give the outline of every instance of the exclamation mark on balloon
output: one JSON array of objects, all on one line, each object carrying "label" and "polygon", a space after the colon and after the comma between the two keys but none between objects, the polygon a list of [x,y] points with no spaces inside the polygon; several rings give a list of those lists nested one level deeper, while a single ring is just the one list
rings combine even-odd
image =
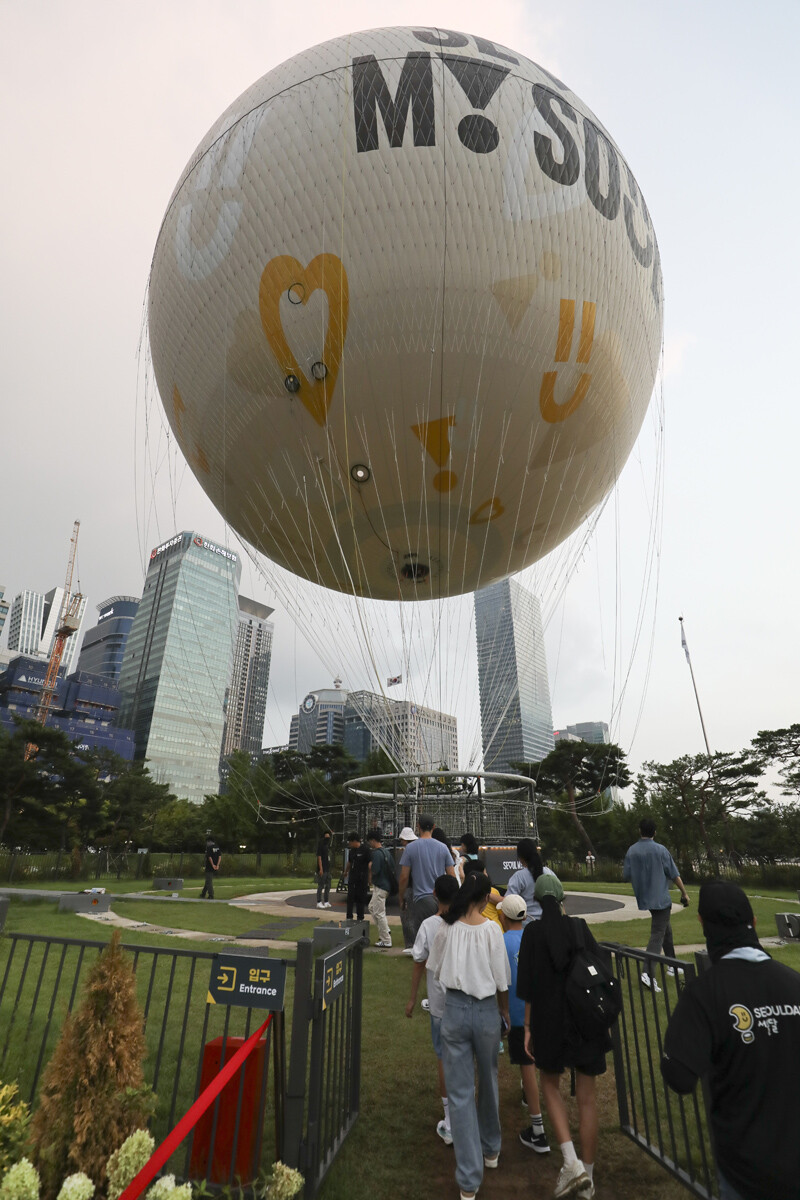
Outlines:
[{"label": "exclamation mark on balloon", "polygon": [[[412,426],[412,430],[439,468],[444,468],[451,455],[449,431],[455,424],[455,416],[450,416]],[[458,482],[457,476],[450,470],[440,469],[431,481],[434,489],[440,492],[450,492]]]},{"label": "exclamation mark on balloon", "polygon": [[[558,372],[554,371],[543,374],[540,392],[540,410],[543,418],[550,423],[558,423],[565,420],[576,411],[587,395],[592,375],[588,372],[581,374],[570,398],[564,403],[556,403],[555,390]],[[555,358],[556,363],[567,363],[570,358],[574,334],[576,302],[570,299],[561,299]],[[585,300],[582,307],[581,327],[576,361],[581,364],[589,364],[593,344],[596,314],[596,303]]]}]

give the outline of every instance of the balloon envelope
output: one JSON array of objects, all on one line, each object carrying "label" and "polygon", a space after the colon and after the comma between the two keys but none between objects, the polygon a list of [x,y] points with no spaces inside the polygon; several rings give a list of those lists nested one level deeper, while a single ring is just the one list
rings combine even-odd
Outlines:
[{"label": "balloon envelope", "polygon": [[169,203],[156,245],[149,287],[149,333],[156,380],[174,434],[205,491],[239,535],[289,570],[332,589],[381,598],[429,598],[469,592],[535,562],[575,530],[611,489],[639,431],[652,391],[662,342],[662,292],[657,243],[644,199],[619,149],[596,117],[565,84],[519,54],[481,38],[452,31],[394,27],[338,38],[296,56],[255,82],[220,118],[192,156]]}]

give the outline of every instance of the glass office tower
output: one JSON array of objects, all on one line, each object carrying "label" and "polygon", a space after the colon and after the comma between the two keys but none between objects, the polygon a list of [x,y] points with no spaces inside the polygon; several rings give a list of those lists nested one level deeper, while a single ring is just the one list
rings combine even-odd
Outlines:
[{"label": "glass office tower", "polygon": [[97,606],[98,616],[97,624],[86,632],[77,665],[77,670],[102,676],[114,682],[118,683],[126,643],[140,602],[137,598],[129,596],[114,596]]},{"label": "glass office tower", "polygon": [[238,555],[193,532],[184,531],[152,551],[142,597],[127,640],[119,681],[122,697],[120,725],[134,729],[137,758],[146,760],[152,775],[179,796],[200,804],[206,794],[217,794],[220,784],[220,760],[225,722],[225,699],[230,680],[239,618],[237,598],[241,566]]},{"label": "glass office tower", "polygon": [[511,771],[511,762],[540,762],[554,747],[552,716],[540,606],[537,598],[511,577],[474,593],[484,770]]}]

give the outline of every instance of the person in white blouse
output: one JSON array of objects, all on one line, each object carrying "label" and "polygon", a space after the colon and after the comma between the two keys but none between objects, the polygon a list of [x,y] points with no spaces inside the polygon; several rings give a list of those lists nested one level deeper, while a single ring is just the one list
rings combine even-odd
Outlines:
[{"label": "person in white blouse", "polygon": [[[450,1124],[456,1161],[456,1178],[462,1200],[473,1200],[483,1179],[484,1168],[497,1168],[501,1143],[497,1072],[498,1049],[501,1020],[508,1029],[508,994],[510,970],[500,926],[482,916],[490,887],[487,875],[470,873],[456,895],[432,946],[426,966],[446,989],[441,1035],[444,1072],[449,1102]],[[475,1089],[475,1069],[478,1075],[477,1101]]]}]

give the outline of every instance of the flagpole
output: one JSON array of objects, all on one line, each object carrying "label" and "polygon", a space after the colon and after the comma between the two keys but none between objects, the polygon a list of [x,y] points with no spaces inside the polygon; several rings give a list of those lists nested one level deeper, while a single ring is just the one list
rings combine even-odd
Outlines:
[{"label": "flagpole", "polygon": [[711,758],[711,753],[705,725],[692,665],[683,625],[683,619],[682,615],[679,619],[681,630],[681,641],[689,667],[695,696],[703,734],[707,755]]}]

